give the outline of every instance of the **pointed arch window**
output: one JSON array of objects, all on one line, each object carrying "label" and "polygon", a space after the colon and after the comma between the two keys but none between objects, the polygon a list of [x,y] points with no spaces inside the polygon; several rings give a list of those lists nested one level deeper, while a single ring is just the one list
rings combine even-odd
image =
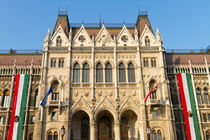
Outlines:
[{"label": "pointed arch window", "polygon": [[203,90],[204,96],[205,104],[209,104],[209,99],[208,92],[207,88],[204,88]]},{"label": "pointed arch window", "polygon": [[119,66],[119,82],[126,82],[125,73],[125,67],[123,63],[120,63]]},{"label": "pointed arch window", "polygon": [[87,83],[88,81],[89,83],[89,67],[88,63],[85,63],[83,66],[83,80],[82,78],[83,82]]},{"label": "pointed arch window", "polygon": [[156,131],[154,129],[152,132],[152,140],[157,140],[157,138]]},{"label": "pointed arch window", "polygon": [[128,82],[135,82],[135,76],[134,65],[131,63],[129,63],[128,66]]},{"label": "pointed arch window", "polygon": [[148,59],[146,57],[143,61],[144,65],[144,67],[148,67],[149,65]]},{"label": "pointed arch window", "polygon": [[58,132],[56,130],[54,133],[53,139],[54,138],[53,140],[58,140]]},{"label": "pointed arch window", "polygon": [[96,82],[103,82],[103,68],[101,63],[98,63],[96,66]]},{"label": "pointed arch window", "polygon": [[29,140],[33,140],[33,133],[30,133],[29,136]]},{"label": "pointed arch window", "polygon": [[105,67],[105,81],[108,82],[112,82],[112,67],[110,63],[108,62]]},{"label": "pointed arch window", "polygon": [[52,140],[53,136],[53,133],[50,131],[48,134],[48,140]]},{"label": "pointed arch window", "polygon": [[158,140],[162,140],[162,135],[160,130],[157,131],[157,136]]},{"label": "pointed arch window", "polygon": [[73,82],[75,83],[79,83],[80,81],[80,67],[78,63],[75,63],[73,69]]},{"label": "pointed arch window", "polygon": [[56,46],[62,46],[62,40],[60,36],[58,36],[56,40]]},{"label": "pointed arch window", "polygon": [[145,46],[150,46],[150,40],[148,36],[146,36],[145,39]]},{"label": "pointed arch window", "polygon": [[59,94],[58,89],[59,83],[56,79],[55,81],[53,81],[52,85],[51,83],[52,89],[52,100],[57,101],[59,100]]},{"label": "pointed arch window", "polygon": [[8,107],[9,103],[9,99],[10,91],[9,90],[5,90],[3,94],[2,102],[3,100],[2,105],[4,107]]},{"label": "pointed arch window", "polygon": [[156,67],[156,59],[151,59],[151,65],[152,67]]},{"label": "pointed arch window", "polygon": [[206,133],[206,140],[210,140],[210,130],[207,130]]},{"label": "pointed arch window", "polygon": [[52,58],[50,63],[52,64],[50,64],[52,68],[55,68],[56,66],[56,59]]},{"label": "pointed arch window", "polygon": [[59,64],[58,64],[60,68],[63,68],[64,66],[64,59],[59,59]]},{"label": "pointed arch window", "polygon": [[[151,80],[149,84],[149,91],[151,91],[157,84],[158,83],[154,80]],[[150,94],[150,99],[156,99],[156,91],[155,91]]]},{"label": "pointed arch window", "polygon": [[202,101],[201,92],[199,88],[196,88],[196,93],[198,106],[199,105],[203,104],[202,103]]}]

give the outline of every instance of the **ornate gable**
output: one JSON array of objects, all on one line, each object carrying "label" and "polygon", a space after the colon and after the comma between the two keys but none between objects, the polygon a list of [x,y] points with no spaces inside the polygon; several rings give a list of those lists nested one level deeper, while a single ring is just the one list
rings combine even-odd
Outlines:
[{"label": "ornate gable", "polygon": [[111,37],[104,25],[103,26],[98,34],[96,38],[96,46],[114,46],[114,44],[115,44],[113,39]]},{"label": "ornate gable", "polygon": [[148,38],[150,43],[149,47],[150,46],[156,46],[157,44],[156,43],[156,39],[154,35],[151,31],[147,25],[148,24],[146,24],[144,29],[140,37],[141,46],[147,46],[145,43],[145,39]]},{"label": "ornate gable", "polygon": [[111,102],[105,95],[104,97],[100,103],[96,106],[95,111],[96,112],[97,112],[104,109],[109,110],[115,110],[115,107]]},{"label": "ornate gable", "polygon": [[83,25],[82,26],[76,35],[73,40],[73,45],[76,46],[92,46],[93,44],[93,42],[85,29]]},{"label": "ornate gable", "polygon": [[136,42],[130,33],[129,33],[128,29],[124,26],[121,31],[117,38],[118,47],[119,46],[132,46],[137,45],[137,40]]},{"label": "ornate gable", "polygon": [[[67,46],[71,45],[68,43],[70,43],[68,38],[66,34],[62,28],[61,24],[60,24],[56,31],[54,33],[52,37],[51,38],[50,42],[50,46]],[[57,43],[57,40],[60,39],[61,41],[60,45]]]}]

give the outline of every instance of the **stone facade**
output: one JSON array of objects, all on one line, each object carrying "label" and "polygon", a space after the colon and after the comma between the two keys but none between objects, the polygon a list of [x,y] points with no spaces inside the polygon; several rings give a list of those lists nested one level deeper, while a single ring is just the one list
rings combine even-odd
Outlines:
[{"label": "stone facade", "polygon": [[[158,29],[154,34],[147,15],[139,15],[135,25],[127,27],[126,24],[118,27],[109,27],[104,24],[94,27],[86,27],[84,23],[79,27],[74,27],[69,23],[67,15],[59,15],[52,35],[49,29],[44,40],[44,45],[42,53],[19,53],[11,50],[9,54],[5,53],[0,53],[0,139],[6,139],[9,126],[9,117],[11,113],[12,103],[12,98],[15,74],[30,74],[29,84],[23,131],[23,140],[40,139],[45,140],[49,139],[56,140],[67,139],[80,140],[113,139],[117,140],[136,139],[144,140],[145,139],[171,140],[176,139],[186,139],[184,124],[176,77],[176,73],[183,72],[191,73],[193,79],[194,93],[199,97],[196,103],[197,111],[199,114],[199,122],[201,134],[203,139],[207,137],[210,133],[210,104],[209,100],[210,70],[210,56],[208,51],[196,53],[167,53],[163,46],[163,42]],[[47,103],[44,108],[39,105],[51,86],[53,91],[48,98]],[[151,96],[146,103],[144,102],[145,96],[158,84],[157,92]],[[61,127],[65,128],[65,132],[62,136]]]}]

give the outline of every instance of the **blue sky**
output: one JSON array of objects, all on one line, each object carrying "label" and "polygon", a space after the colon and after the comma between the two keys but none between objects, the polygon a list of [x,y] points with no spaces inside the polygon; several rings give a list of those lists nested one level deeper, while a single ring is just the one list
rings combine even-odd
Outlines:
[{"label": "blue sky", "polygon": [[135,23],[138,15],[138,9],[143,10],[147,9],[150,21],[155,32],[157,27],[158,27],[163,39],[165,49],[197,49],[206,48],[210,43],[210,0],[5,0],[0,2],[0,40],[1,42],[0,49],[9,49],[11,48],[19,50],[26,49],[42,49],[44,37],[49,26],[52,32],[55,25],[58,13],[58,9],[63,10],[68,9],[69,21],[74,23],[88,22],[99,22],[99,16],[100,14],[105,23],[121,23],[124,21],[128,23]]}]

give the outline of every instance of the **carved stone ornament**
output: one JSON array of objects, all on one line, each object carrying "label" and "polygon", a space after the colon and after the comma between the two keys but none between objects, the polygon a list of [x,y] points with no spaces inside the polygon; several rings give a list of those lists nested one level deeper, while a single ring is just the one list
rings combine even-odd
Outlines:
[{"label": "carved stone ornament", "polygon": [[121,91],[122,96],[125,96],[126,95],[126,91]]},{"label": "carved stone ornament", "polygon": [[136,96],[136,92],[135,89],[132,93],[133,96]]},{"label": "carved stone ornament", "polygon": [[87,97],[88,97],[89,93],[89,91],[86,91],[84,95]]},{"label": "carved stone ornament", "polygon": [[102,96],[102,91],[99,91],[98,94],[98,96]]},{"label": "carved stone ornament", "polygon": [[78,95],[78,91],[75,91],[74,94],[75,97],[79,96]]}]

